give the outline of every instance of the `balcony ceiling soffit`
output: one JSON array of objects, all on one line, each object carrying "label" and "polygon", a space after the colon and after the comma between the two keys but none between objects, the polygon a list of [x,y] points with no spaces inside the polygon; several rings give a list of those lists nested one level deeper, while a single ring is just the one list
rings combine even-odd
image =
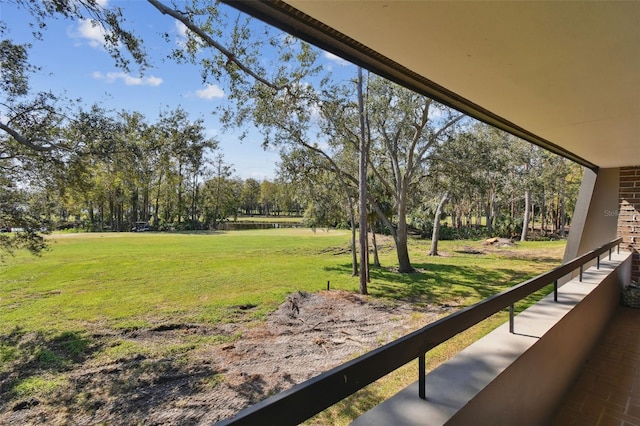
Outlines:
[{"label": "balcony ceiling soffit", "polygon": [[640,2],[523,2],[371,1],[287,0],[288,4],[424,77],[530,132],[559,146],[601,167],[640,165]]}]

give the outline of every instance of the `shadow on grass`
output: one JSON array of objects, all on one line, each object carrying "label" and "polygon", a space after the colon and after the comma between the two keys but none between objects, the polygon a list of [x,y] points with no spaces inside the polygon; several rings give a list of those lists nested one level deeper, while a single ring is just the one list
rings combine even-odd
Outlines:
[{"label": "shadow on grass", "polygon": [[[69,390],[61,398],[62,405],[68,407],[76,406],[86,413],[95,413],[94,422],[103,418],[109,422],[115,422],[123,424],[135,424],[149,417],[154,410],[169,403],[200,392],[204,387],[211,386],[210,381],[219,373],[209,363],[186,363],[182,360],[172,358],[146,359],[142,354],[126,360],[121,360],[92,374],[84,374],[74,375],[70,380]],[[197,419],[189,409],[178,416],[178,424],[194,424]],[[69,413],[68,420],[73,421],[73,413]]]},{"label": "shadow on grass", "polygon": [[[56,421],[66,424],[75,424],[79,415],[92,423],[137,424],[150,415],[153,409],[184,397],[215,388],[222,377],[210,361],[186,362],[181,356],[171,357],[148,358],[139,354],[96,364],[91,363],[92,355],[110,343],[99,336],[91,336],[81,332],[65,332],[49,337],[36,333],[27,333],[17,329],[7,335],[0,336],[0,357],[2,369],[0,373],[0,413],[24,411],[21,418],[34,421],[39,415],[49,417],[55,413]],[[197,424],[197,414],[188,411],[177,415],[179,424]],[[250,377],[245,387],[250,394],[256,385]]]},{"label": "shadow on grass", "polygon": [[49,374],[53,374],[71,370],[82,364],[96,351],[100,349],[101,345],[92,340],[86,333],[75,331],[67,331],[51,336],[46,336],[41,333],[27,333],[18,328],[7,335],[0,336],[0,359],[4,368],[0,372],[0,399],[3,405],[12,399],[27,396],[29,392],[37,393],[40,388],[46,385],[43,379],[38,382],[37,378]]},{"label": "shadow on grass", "polygon": [[500,253],[501,256],[511,260],[525,261],[533,263],[544,263],[552,265],[559,265],[558,260],[560,259],[546,256],[537,256],[529,254],[523,254],[516,251],[511,251],[513,252]]},{"label": "shadow on grass", "polygon": [[2,351],[0,357],[4,363],[13,361],[17,363],[16,368],[22,371],[63,371],[73,368],[74,365],[83,363],[91,354],[100,349],[100,345],[93,341],[85,333],[77,331],[67,331],[51,336],[46,336],[41,333],[26,333],[17,327],[11,333],[0,337]]},{"label": "shadow on grass", "polygon": [[[369,293],[374,296],[388,298],[416,304],[435,304],[448,306],[473,303],[480,301],[494,295],[535,275],[515,269],[502,268],[496,269],[487,269],[476,266],[459,266],[427,263],[413,265],[417,272],[402,274],[392,269],[371,267],[370,274],[372,282],[369,286]],[[342,264],[334,268],[326,269],[345,274],[351,272],[351,264]]]}]

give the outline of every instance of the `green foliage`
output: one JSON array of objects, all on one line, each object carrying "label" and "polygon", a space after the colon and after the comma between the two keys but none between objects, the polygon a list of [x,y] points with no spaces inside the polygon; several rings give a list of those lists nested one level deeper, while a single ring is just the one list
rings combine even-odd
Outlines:
[{"label": "green foliage", "polygon": [[508,238],[512,238],[521,234],[522,230],[522,218],[514,218],[504,215],[499,215],[495,221],[494,231],[495,236],[498,236]]}]

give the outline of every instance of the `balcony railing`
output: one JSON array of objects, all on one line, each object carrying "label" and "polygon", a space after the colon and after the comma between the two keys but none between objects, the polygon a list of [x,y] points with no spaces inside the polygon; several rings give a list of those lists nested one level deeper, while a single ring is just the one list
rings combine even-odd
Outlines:
[{"label": "balcony railing", "polygon": [[554,283],[554,301],[558,300],[557,283],[559,279],[579,269],[580,282],[584,265],[596,258],[596,267],[599,268],[601,256],[607,252],[610,260],[614,246],[618,250],[623,238],[619,238],[549,271],[439,320],[407,335],[287,390],[262,401],[239,412],[235,417],[219,422],[218,425],[295,425],[311,417],[382,377],[392,372],[417,358],[419,362],[418,380],[419,384],[419,398],[425,398],[425,361],[426,353],[437,346],[494,314],[506,308],[510,310],[510,329],[513,333],[514,324],[513,305],[549,284]]}]

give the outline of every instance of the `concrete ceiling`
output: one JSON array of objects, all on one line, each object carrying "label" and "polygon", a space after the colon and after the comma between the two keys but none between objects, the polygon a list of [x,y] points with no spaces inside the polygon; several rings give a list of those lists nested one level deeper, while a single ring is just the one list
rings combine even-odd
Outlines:
[{"label": "concrete ceiling", "polygon": [[[322,46],[353,59],[378,54],[405,69],[404,74],[422,77],[440,87],[453,101],[461,97],[461,104],[492,114],[532,136],[526,139],[545,142],[600,168],[640,165],[640,1],[508,1],[366,1],[288,0],[284,3],[271,0],[280,9],[291,6],[298,10],[287,14],[297,21],[314,22],[311,26],[322,30],[321,37],[296,24],[282,27],[318,43]],[[333,39],[350,38],[350,45],[361,53],[352,54]],[[268,12],[267,20],[280,25],[285,19]]]}]

